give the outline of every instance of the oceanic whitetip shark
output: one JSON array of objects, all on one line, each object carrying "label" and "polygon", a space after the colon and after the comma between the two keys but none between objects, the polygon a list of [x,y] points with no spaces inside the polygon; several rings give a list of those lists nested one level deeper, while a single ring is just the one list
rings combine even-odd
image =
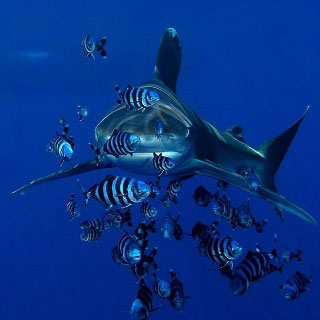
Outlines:
[{"label": "oceanic whitetip shark", "polygon": [[[114,129],[121,131],[132,132],[139,136],[141,141],[140,147],[133,156],[122,156],[118,159],[107,154],[100,158],[98,167],[95,159],[75,165],[74,167],[56,172],[35,180],[13,192],[19,192],[23,194],[26,190],[38,184],[77,175],[91,171],[117,167],[132,173],[155,176],[158,174],[153,165],[153,152],[175,159],[176,166],[168,172],[168,176],[184,179],[197,175],[206,176],[221,180],[266,200],[271,203],[281,217],[283,209],[311,223],[317,224],[316,220],[304,210],[278,193],[274,181],[275,175],[299,127],[306,115],[307,110],[300,119],[285,131],[254,149],[243,141],[241,127],[237,126],[221,131],[199,117],[197,113],[180,100],[176,94],[176,85],[181,63],[181,45],[177,33],[173,28],[169,28],[164,34],[160,42],[154,73],[154,80],[143,83],[137,87],[149,89],[158,93],[161,98],[156,104],[142,112],[127,109],[124,103],[114,106],[95,128],[96,143],[101,148],[111,135]],[[255,189],[250,188],[246,178],[238,172],[243,168],[251,168],[259,181],[259,187]],[[155,120],[161,120],[168,135],[159,140],[155,135],[154,126]]]}]

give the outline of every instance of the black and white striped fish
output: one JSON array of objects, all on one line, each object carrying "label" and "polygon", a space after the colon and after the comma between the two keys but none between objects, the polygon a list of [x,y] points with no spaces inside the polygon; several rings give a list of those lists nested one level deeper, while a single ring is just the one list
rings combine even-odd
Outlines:
[{"label": "black and white striped fish", "polygon": [[61,158],[60,165],[61,167],[65,160],[66,161],[70,161],[72,158],[75,144],[74,143],[72,135],[68,137],[67,135],[69,131],[69,127],[68,126],[63,118],[60,118],[59,122],[63,126],[63,130],[62,134],[56,133],[56,137],[50,141],[48,146],[47,147],[47,152],[54,153],[59,157]]},{"label": "black and white striped fish", "polygon": [[312,276],[307,276],[300,272],[301,271],[296,271],[296,273],[287,279],[287,280],[284,284],[279,286],[279,287],[282,291],[284,299],[288,301],[290,301],[294,300],[299,297],[300,294],[310,289],[312,278]]},{"label": "black and white striped fish", "polygon": [[121,132],[115,129],[110,137],[106,142],[102,150],[100,148],[96,148],[93,144],[89,143],[90,148],[95,152],[97,165],[98,165],[100,159],[104,152],[113,156],[118,159],[120,155],[125,155],[129,154],[133,157],[133,153],[137,151],[139,147],[141,142],[139,137],[135,134],[127,132]]},{"label": "black and white striped fish", "polygon": [[152,206],[147,202],[143,202],[141,206],[141,212],[144,217],[149,219],[153,219],[157,214],[158,212],[156,208]]},{"label": "black and white striped fish", "polygon": [[213,235],[219,236],[219,234],[216,228],[218,224],[218,222],[217,221],[213,222],[211,226],[205,225],[199,221],[193,226],[191,235],[194,240],[199,241],[206,239],[210,234]]},{"label": "black and white striped fish", "polygon": [[101,237],[102,236],[102,232],[93,227],[88,228],[82,229],[82,231],[80,235],[80,239],[83,241],[88,242],[94,242],[98,241]]},{"label": "black and white striped fish", "polygon": [[201,185],[195,189],[193,197],[197,205],[201,207],[208,207],[212,199],[216,197],[216,195],[214,195],[203,186]]},{"label": "black and white striped fish", "polygon": [[144,112],[146,108],[154,106],[160,99],[159,94],[155,92],[145,88],[133,87],[129,84],[124,90],[120,90],[120,87],[116,85],[115,90],[119,93],[119,97],[117,101],[118,104],[125,103],[127,110],[134,110]]},{"label": "black and white striped fish", "polygon": [[179,213],[175,219],[174,219],[169,212],[168,212],[166,216],[162,219],[160,229],[161,235],[162,233],[163,238],[169,239],[173,236],[177,239],[175,240],[180,240],[183,238],[183,234],[181,236],[181,232],[183,233],[182,229],[178,222],[180,215]]},{"label": "black and white striped fish", "polygon": [[154,293],[159,297],[164,300],[169,299],[171,292],[171,288],[169,283],[163,280],[158,278],[155,272],[153,274],[154,277],[153,286]]},{"label": "black and white striped fish", "polygon": [[246,203],[241,204],[239,207],[234,209],[233,211],[233,215],[230,220],[233,229],[234,229],[238,226],[244,229],[247,229],[253,226],[255,226],[258,233],[262,233],[263,231],[264,226],[267,224],[268,220],[256,221],[254,217],[251,212],[249,198]]},{"label": "black and white striped fish", "polygon": [[164,125],[162,121],[158,119],[157,119],[154,124],[154,129],[155,135],[158,140],[161,140],[163,136],[164,132]]},{"label": "black and white striped fish", "polygon": [[249,251],[246,256],[244,260],[237,266],[234,273],[231,278],[231,283],[230,287],[234,295],[240,296],[244,294],[249,288],[253,282],[257,281],[270,274],[276,271],[282,272],[283,265],[277,265],[276,261],[277,255],[275,249],[270,253],[264,252],[257,248],[257,251]]},{"label": "black and white striped fish", "polygon": [[109,230],[114,227],[115,228],[122,228],[125,223],[130,227],[132,226],[131,212],[129,208],[124,212],[119,211],[121,210],[111,211],[111,210],[104,215],[103,218],[104,225],[106,230]]},{"label": "black and white striped fish", "polygon": [[85,105],[80,105],[76,107],[78,108],[78,111],[77,112],[79,121],[83,121],[84,119],[88,117],[89,113],[89,108]]},{"label": "black and white striped fish", "polygon": [[97,230],[97,231],[101,231],[101,232],[105,230],[105,225],[103,220],[97,218],[95,219],[87,220],[81,223],[80,226],[81,229],[86,229],[93,228]]},{"label": "black and white striped fish", "polygon": [[75,195],[76,194],[72,193],[66,204],[67,212],[69,212],[70,216],[70,220],[72,221],[73,220],[81,214],[77,211],[77,204],[75,200]]},{"label": "black and white striped fish", "polygon": [[233,260],[239,257],[242,252],[242,248],[239,243],[235,241],[230,237],[222,238],[216,235],[216,236],[210,235],[203,240],[206,244],[208,258],[215,263],[219,264],[221,269],[228,264],[233,264]]},{"label": "black and white striped fish", "polygon": [[213,213],[218,216],[222,217],[229,221],[231,220],[234,214],[234,209],[232,208],[230,199],[227,198],[225,194],[221,197],[219,199],[219,195],[217,192],[213,201],[212,208]]},{"label": "black and white striped fish", "polygon": [[292,251],[287,248],[281,253],[281,256],[282,262],[288,264],[292,262],[292,261],[296,259],[299,262],[303,261],[302,260],[301,256],[302,252],[303,251],[299,249],[295,251]]},{"label": "black and white striped fish", "polygon": [[158,156],[154,151],[153,156],[153,165],[156,170],[160,171],[160,174],[157,176],[161,176],[163,173],[167,174],[167,171],[171,169],[175,166],[175,164],[174,160],[168,157],[162,155],[162,153],[161,152]]},{"label": "black and white striped fish", "polygon": [[120,238],[118,242],[118,244],[117,248],[123,262],[122,264],[132,265],[136,264],[140,262],[142,258],[142,248],[139,246],[137,238],[135,235],[125,232],[124,232]]},{"label": "black and white striped fish", "polygon": [[89,190],[90,191],[85,191],[84,188],[80,185],[84,195],[85,201],[85,206],[90,198],[95,199],[101,203],[104,204],[108,211],[112,206],[118,205],[124,208],[129,206],[135,203],[141,202],[146,199],[149,195],[151,190],[149,186],[142,181],[138,180],[134,178],[129,178],[116,176],[108,174],[105,179],[98,184],[93,185]]},{"label": "black and white striped fish", "polygon": [[171,279],[170,286],[171,292],[169,297],[171,306],[176,310],[180,310],[184,307],[185,299],[190,297],[188,297],[184,296],[183,284],[182,283],[177,277],[175,272],[172,271],[174,270],[170,270],[170,274],[172,281]]},{"label": "black and white striped fish", "polygon": [[167,191],[166,192],[170,198],[170,201],[175,203],[179,202],[178,201],[177,195],[181,188],[181,181],[175,179],[170,181],[167,187]]},{"label": "black and white striped fish", "polygon": [[147,277],[149,273],[150,269],[150,267],[154,268],[156,270],[158,269],[158,265],[156,264],[154,259],[157,253],[157,247],[152,250],[152,251],[150,255],[146,255],[143,251],[142,257],[139,263],[130,266],[133,273],[136,277],[138,282]]},{"label": "black and white striped fish", "polygon": [[134,234],[140,247],[144,250],[147,248],[148,248],[148,238],[149,232],[155,233],[156,231],[155,226],[154,228],[155,222],[155,220],[153,220],[148,224],[147,224],[143,222],[138,224],[134,232]]},{"label": "black and white striped fish", "polygon": [[101,57],[104,58],[108,57],[107,56],[107,53],[104,47],[107,41],[108,40],[104,37],[99,40],[101,41],[95,42],[92,36],[90,35],[86,35],[83,39],[81,45],[83,51],[88,58],[91,58],[95,59],[93,52],[95,51],[99,52]]},{"label": "black and white striped fish", "polygon": [[140,287],[138,291],[137,295],[134,300],[131,308],[130,315],[132,320],[149,320],[150,318],[150,313],[159,309],[160,308],[153,308],[153,296],[151,291],[147,286],[145,282],[145,280],[141,280],[140,283]]}]

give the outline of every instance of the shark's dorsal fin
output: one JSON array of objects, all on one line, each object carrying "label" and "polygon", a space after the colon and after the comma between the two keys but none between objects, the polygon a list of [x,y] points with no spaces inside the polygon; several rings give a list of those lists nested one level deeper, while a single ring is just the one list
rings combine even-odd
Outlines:
[{"label": "shark's dorsal fin", "polygon": [[234,126],[233,126],[225,130],[225,132],[229,134],[235,138],[236,139],[244,143],[245,143],[245,140],[243,139],[242,132],[242,127],[238,125]]},{"label": "shark's dorsal fin", "polygon": [[160,42],[156,63],[154,70],[155,79],[160,81],[166,86],[176,93],[176,84],[180,68],[181,62],[181,47],[178,35],[174,28],[168,28],[165,32]]}]

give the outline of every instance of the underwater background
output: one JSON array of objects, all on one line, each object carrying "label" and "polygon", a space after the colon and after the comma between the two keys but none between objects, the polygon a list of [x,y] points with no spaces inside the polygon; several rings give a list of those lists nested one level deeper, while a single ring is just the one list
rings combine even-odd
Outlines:
[{"label": "underwater background", "polygon": [[[275,1],[172,1],[120,0],[42,1],[2,0],[0,4],[1,38],[0,64],[1,122],[1,162],[0,269],[2,277],[0,295],[0,319],[130,319],[129,312],[138,287],[130,270],[113,262],[110,253],[121,233],[118,229],[106,232],[98,243],[84,243],[79,238],[79,223],[83,220],[100,216],[103,211],[102,205],[91,201],[86,212],[82,206],[81,192],[74,177],[38,186],[21,196],[10,194],[13,190],[38,177],[60,169],[58,158],[46,152],[45,147],[59,129],[58,119],[62,115],[69,123],[76,145],[73,161],[63,164],[65,168],[93,157],[87,142],[94,142],[94,127],[116,102],[115,83],[123,87],[129,83],[135,85],[152,78],[159,41],[167,27],[174,27],[178,32],[182,46],[182,63],[177,88],[178,97],[216,127],[222,129],[239,124],[243,126],[244,136],[249,145],[255,147],[280,133],[302,115],[308,104],[311,108],[275,177],[279,192],[303,208],[319,221],[319,168],[320,158],[319,143],[320,5],[318,1],[279,0]],[[230,235],[245,248],[235,264],[241,262],[247,250],[254,250],[256,242],[267,252],[273,248],[273,236],[277,233],[280,248],[301,249],[303,262],[286,265],[282,274],[275,273],[254,284],[245,295],[238,297],[232,295],[227,278],[222,277],[211,262],[198,254],[195,241],[186,236],[183,241],[165,240],[158,233],[150,236],[150,248],[157,245],[159,249],[156,259],[161,277],[169,280],[168,269],[173,268],[183,283],[185,294],[189,296],[181,313],[173,310],[169,303],[154,298],[154,307],[163,306],[152,314],[151,319],[268,319],[319,319],[319,228],[288,213],[286,222],[281,221],[270,204],[230,186],[226,192],[236,206],[250,198],[252,212],[258,220],[269,219],[263,234],[258,234],[254,229],[233,231],[227,221],[219,221],[219,231],[224,235]],[[168,208],[174,214],[181,212],[180,224],[187,233],[198,220],[208,223],[217,220],[210,209],[197,207],[192,197],[195,188],[201,184],[211,191],[216,190],[216,181],[205,177],[196,177],[183,182],[178,204]],[[292,302],[285,301],[278,286],[297,270],[309,275],[314,270],[311,290]],[[79,45],[85,34],[107,37],[108,59],[87,59]],[[108,172],[125,176],[130,174],[116,169],[93,172],[79,177],[86,188],[103,179]],[[76,193],[82,216],[71,223],[64,204],[72,192]],[[87,104],[90,109],[89,117],[82,122],[78,121],[76,112],[78,104]],[[143,221],[137,205],[132,211],[134,222]],[[158,200],[159,219],[167,213]],[[162,180],[164,188],[169,178]],[[148,285],[153,280],[149,274]]]}]

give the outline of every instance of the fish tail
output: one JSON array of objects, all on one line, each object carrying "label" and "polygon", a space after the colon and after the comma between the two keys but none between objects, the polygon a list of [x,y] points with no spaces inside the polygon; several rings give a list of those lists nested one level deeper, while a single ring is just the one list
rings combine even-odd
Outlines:
[{"label": "fish tail", "polygon": [[254,172],[260,181],[261,185],[266,188],[274,192],[278,192],[277,191],[274,180],[275,175],[282,161],[288,150],[290,145],[294,138],[297,132],[309,109],[309,105],[301,118],[295,123],[283,132],[277,136],[273,138],[259,146],[258,150],[265,158],[265,165],[255,169]]}]

